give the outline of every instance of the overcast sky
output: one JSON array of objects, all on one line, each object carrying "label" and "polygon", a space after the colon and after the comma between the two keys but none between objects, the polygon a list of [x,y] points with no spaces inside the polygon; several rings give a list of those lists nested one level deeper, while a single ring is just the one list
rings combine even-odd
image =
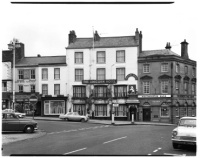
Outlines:
[{"label": "overcast sky", "polygon": [[65,55],[66,53],[65,47],[68,47],[68,35],[70,30],[75,30],[77,37],[92,37],[93,26],[102,37],[111,36],[126,36],[135,35],[136,27],[143,33],[143,50],[149,50],[164,49],[167,42],[171,43],[172,48],[171,50],[180,55],[181,51],[180,43],[185,39],[189,43],[188,50],[190,59],[197,60],[197,56],[200,52],[197,52],[198,45],[197,38],[197,32],[199,28],[198,21],[200,20],[197,12],[200,8],[197,4],[198,0],[174,0],[175,4],[155,5],[135,5],[131,4],[125,5],[122,4],[118,5],[82,5],[74,4],[70,5],[64,4],[49,5],[29,4],[11,4],[9,0],[1,0],[1,28],[1,39],[0,44],[2,50],[7,50],[7,45],[14,37],[19,39],[23,43],[25,44],[25,56],[37,56],[38,53],[42,56],[48,56]]}]

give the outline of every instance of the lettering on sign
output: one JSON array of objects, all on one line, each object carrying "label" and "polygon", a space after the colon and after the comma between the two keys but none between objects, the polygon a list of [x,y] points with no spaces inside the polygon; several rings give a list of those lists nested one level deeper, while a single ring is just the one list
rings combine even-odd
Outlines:
[{"label": "lettering on sign", "polygon": [[138,98],[153,98],[160,97],[158,98],[165,97],[171,97],[171,95],[138,95]]},{"label": "lettering on sign", "polygon": [[17,83],[25,83],[23,84],[27,83],[31,83],[32,84],[36,82],[36,80],[18,80],[14,82]]},{"label": "lettering on sign", "polygon": [[117,82],[117,80],[113,79],[109,79],[111,80],[82,80],[82,84],[116,84]]}]

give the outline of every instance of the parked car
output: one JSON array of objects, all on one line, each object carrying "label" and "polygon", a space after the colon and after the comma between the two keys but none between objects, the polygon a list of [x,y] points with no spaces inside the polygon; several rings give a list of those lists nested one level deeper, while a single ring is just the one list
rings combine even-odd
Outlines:
[{"label": "parked car", "polygon": [[65,114],[60,114],[59,118],[64,120],[73,121],[79,121],[84,122],[88,121],[89,117],[88,116],[80,115],[79,116],[78,112],[69,112]]},{"label": "parked car", "polygon": [[15,111],[12,109],[5,109],[1,111],[4,112],[9,112],[14,113],[20,117],[20,118],[24,118],[26,115],[26,113],[22,113]]},{"label": "parked car", "polygon": [[2,131],[22,131],[26,133],[33,133],[35,129],[36,130],[38,129],[37,122],[33,120],[24,118],[19,118],[19,116],[14,113],[10,112],[2,112]]},{"label": "parked car", "polygon": [[172,140],[171,138],[173,147],[175,149],[179,148],[179,145],[192,145],[196,146],[196,133],[197,135],[196,126],[196,117],[184,117],[180,118],[180,119],[178,123],[178,125],[172,132]]}]

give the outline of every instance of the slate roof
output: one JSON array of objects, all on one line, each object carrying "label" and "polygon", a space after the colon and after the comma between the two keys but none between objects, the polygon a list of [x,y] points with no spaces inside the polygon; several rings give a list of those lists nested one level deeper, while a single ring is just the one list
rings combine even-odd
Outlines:
[{"label": "slate roof", "polygon": [[66,64],[66,56],[42,56],[40,57],[24,57],[23,59],[16,63],[16,67],[19,66],[32,66],[47,65],[63,64]]},{"label": "slate roof", "polygon": [[[100,37],[100,40],[94,42],[94,46],[95,48],[99,48],[118,47],[126,47],[137,46],[138,44],[137,40],[135,40],[135,36],[122,36],[118,37]],[[69,46],[65,49],[78,49],[89,48],[93,48],[93,38],[76,38],[76,41],[74,43],[70,43]]]},{"label": "slate roof", "polygon": [[141,51],[143,52],[139,54],[139,57],[144,57],[151,56],[162,55],[166,56],[171,55],[179,56],[179,57],[181,56],[168,49],[162,49],[160,50],[155,50]]}]

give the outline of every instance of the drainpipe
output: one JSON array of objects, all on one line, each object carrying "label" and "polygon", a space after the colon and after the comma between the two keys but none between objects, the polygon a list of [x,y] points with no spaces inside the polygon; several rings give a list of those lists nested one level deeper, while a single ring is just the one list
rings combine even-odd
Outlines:
[{"label": "drainpipe", "polygon": [[171,62],[171,122],[173,125],[173,62]]}]

